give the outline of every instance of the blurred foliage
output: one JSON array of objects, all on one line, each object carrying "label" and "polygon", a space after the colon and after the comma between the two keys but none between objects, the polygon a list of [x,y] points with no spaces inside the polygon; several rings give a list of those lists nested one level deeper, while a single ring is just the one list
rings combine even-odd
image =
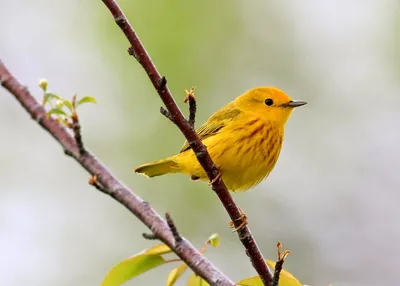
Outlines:
[{"label": "blurred foliage", "polygon": [[[100,286],[118,286],[136,277],[161,265],[173,262],[178,262],[182,260],[178,259],[171,259],[167,260],[162,256],[172,252],[170,248],[164,244],[159,244],[152,247],[119,263],[110,270]],[[184,262],[171,271],[167,277],[166,286],[173,286],[184,273],[188,267]],[[279,286],[303,286],[291,273],[283,269],[280,271]],[[220,238],[218,234],[212,234],[202,246],[200,250],[201,255],[205,253],[208,244],[214,247],[218,247],[220,244]],[[246,278],[237,283],[237,285],[246,286],[264,286],[259,276]],[[194,273],[189,276],[186,286],[208,286],[208,283]],[[278,243],[278,254],[279,258],[284,260],[288,253],[289,252],[284,252],[282,258],[280,252],[281,243]],[[269,267],[273,270],[275,269],[275,261],[266,260]]]},{"label": "blurred foliage", "polygon": [[43,90],[43,95],[42,106],[44,107],[49,106],[49,110],[47,111],[46,116],[50,117],[49,116],[53,115],[58,122],[64,125],[68,128],[72,128],[73,121],[74,121],[73,117],[77,118],[77,108],[81,105],[87,103],[97,103],[96,98],[89,96],[85,96],[79,99],[76,94],[72,97],[72,100],[68,100],[59,95],[55,93],[47,92],[48,84],[47,80],[42,79],[39,83],[39,87]]},{"label": "blurred foliage", "polygon": [[[284,269],[282,269],[280,273],[279,281],[278,285],[281,286],[303,286],[291,273]],[[246,278],[238,282],[237,283],[238,286],[263,286],[263,283],[258,275],[254,277]],[[267,263],[269,267],[273,270],[275,270],[275,266],[276,262],[270,260],[266,260]]]},{"label": "blurred foliage", "polygon": [[[237,7],[228,1],[206,1],[201,3],[180,1],[170,2],[156,2],[152,1],[134,2],[124,0],[119,3],[155,63],[161,74],[166,76],[170,89],[179,99],[179,93],[183,97],[182,89],[187,86],[197,85],[204,88],[218,80],[215,75],[223,72],[230,55],[223,52],[241,31]],[[133,58],[127,60],[127,53],[118,53],[106,58],[110,65],[120,65],[122,60],[125,64],[123,69],[116,70],[121,81],[133,87],[137,84],[147,83],[146,90],[148,94],[144,95],[126,96],[126,101],[132,101],[132,105],[138,102],[138,98],[146,98],[145,102],[160,102],[146,75],[141,69],[140,65]],[[110,19],[105,17],[100,28],[104,32],[97,35],[102,45],[107,44],[118,50],[127,49],[129,45],[117,26],[110,25]],[[229,42],[222,36],[232,31]],[[204,94],[204,98],[211,98],[213,94]],[[132,79],[132,70],[139,71]],[[213,72],[203,73],[211,69]],[[224,13],[228,8],[230,13]]]},{"label": "blurred foliage", "polygon": [[160,255],[172,252],[167,246],[163,244],[159,244],[139,254],[129,258],[121,262],[109,271],[101,285],[104,286],[118,286],[133,278],[158,266],[166,263],[166,260]]},{"label": "blurred foliage", "polygon": [[[132,279],[141,274],[166,263],[177,262],[181,262],[181,259],[171,259],[167,260],[162,256],[172,252],[170,248],[164,244],[159,244],[146,250],[119,263],[110,270],[100,286],[118,286]],[[183,274],[188,268],[186,264],[182,263],[168,274],[166,285],[171,286],[175,285],[175,283]],[[202,246],[200,250],[200,254],[204,254],[208,244],[214,247],[218,247],[220,243],[220,239],[218,234],[212,234]],[[200,278],[190,278],[188,284],[189,286],[204,285],[209,285]]]}]

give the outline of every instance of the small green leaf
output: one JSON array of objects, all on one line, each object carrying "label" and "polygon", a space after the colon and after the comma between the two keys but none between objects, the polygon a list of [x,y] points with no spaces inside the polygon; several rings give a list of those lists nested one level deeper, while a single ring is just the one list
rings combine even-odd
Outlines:
[{"label": "small green leaf", "polygon": [[47,113],[48,116],[55,114],[56,115],[60,115],[67,116],[67,115],[62,109],[56,108],[54,108],[50,110]]},{"label": "small green leaf", "polygon": [[[165,259],[161,256],[157,254],[149,254],[145,251],[137,255],[127,259],[121,262],[112,268],[108,273],[100,286],[118,286],[135,277],[141,274],[159,266],[165,263]],[[160,248],[154,251],[154,253],[159,253],[162,249]]]},{"label": "small green leaf", "polygon": [[208,240],[208,243],[214,247],[219,247],[220,243],[220,236],[216,233],[215,233],[211,235]]},{"label": "small green leaf", "polygon": [[164,244],[159,244],[155,246],[150,248],[151,249],[146,250],[143,254],[150,255],[160,255],[170,253],[173,251],[166,245]]},{"label": "small green leaf", "polygon": [[55,104],[56,108],[61,109],[64,107],[64,101],[62,100],[57,100]]},{"label": "small green leaf", "polygon": [[42,106],[44,106],[49,100],[56,99],[61,100],[63,99],[59,96],[53,93],[45,93],[43,99]]},{"label": "small green leaf", "polygon": [[94,103],[96,104],[97,102],[95,98],[90,96],[87,96],[82,98],[77,102],[77,106],[78,106],[84,103]]},{"label": "small green leaf", "polygon": [[198,276],[194,273],[192,273],[192,274],[189,278],[186,285],[189,286],[210,286],[210,284],[209,284],[199,276]]},{"label": "small green leaf", "polygon": [[[255,277],[246,278],[236,283],[236,285],[241,286],[262,286],[264,285],[262,281],[259,276],[255,276]],[[279,286],[281,286],[280,284],[279,282]]]},{"label": "small green leaf", "polygon": [[71,111],[71,114],[73,112],[72,103],[71,102],[67,100],[63,100],[64,105]]},{"label": "small green leaf", "polygon": [[[303,286],[291,273],[283,269],[280,273],[279,286]],[[263,286],[263,284],[259,276],[255,276],[255,277],[246,278],[236,283],[236,285],[241,286]],[[275,262],[270,260],[266,260],[266,262],[271,269],[274,270],[275,264]]]},{"label": "small green leaf", "polygon": [[76,104],[77,94],[74,94],[71,101],[73,109],[75,110],[77,106]]},{"label": "small green leaf", "polygon": [[175,283],[183,274],[186,270],[187,269],[187,265],[185,264],[181,264],[170,272],[168,276],[166,286],[173,286]]}]

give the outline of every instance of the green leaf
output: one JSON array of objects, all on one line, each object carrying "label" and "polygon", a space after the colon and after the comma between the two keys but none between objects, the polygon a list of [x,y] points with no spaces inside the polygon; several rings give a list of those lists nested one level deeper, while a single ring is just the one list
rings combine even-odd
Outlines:
[{"label": "green leaf", "polygon": [[199,276],[198,276],[194,273],[192,273],[192,274],[189,278],[186,285],[189,286],[210,286],[210,284],[209,284]]},{"label": "green leaf", "polygon": [[212,234],[209,238],[207,242],[214,247],[219,247],[220,243],[220,237],[217,233],[213,233],[215,234]]},{"label": "green leaf", "polygon": [[62,100],[62,98],[56,94],[52,93],[45,93],[43,99],[42,106],[43,106],[50,100],[55,99]]},{"label": "green leaf", "polygon": [[168,276],[166,286],[173,286],[177,280],[181,277],[188,267],[186,264],[181,264],[170,272]]},{"label": "green leaf", "polygon": [[[264,285],[262,281],[259,276],[255,276],[255,277],[246,278],[236,283],[236,285],[241,286],[262,286]],[[279,281],[279,286],[281,286],[281,284]]]},{"label": "green leaf", "polygon": [[64,105],[64,101],[62,100],[57,100],[55,104],[56,108],[61,109],[63,109]]},{"label": "green leaf", "polygon": [[[283,269],[282,270],[280,274],[279,285],[280,286],[303,286],[291,273]],[[259,276],[255,276],[255,277],[246,278],[236,283],[236,285],[241,286],[263,286],[263,284],[260,277]],[[275,262],[270,260],[266,260],[266,262],[271,269],[274,270],[275,264]]]},{"label": "green leaf", "polygon": [[112,268],[108,273],[100,286],[118,286],[135,277],[141,274],[159,266],[165,263],[165,261],[163,257],[156,255],[146,255],[142,254],[127,259],[121,262]]},{"label": "green leaf", "polygon": [[135,277],[141,274],[159,266],[166,262],[164,258],[160,255],[172,252],[168,246],[164,244],[159,244],[147,250],[142,252],[137,255],[124,260],[112,268],[108,273],[100,286],[118,286]]},{"label": "green leaf", "polygon": [[54,115],[52,114],[59,115],[67,116],[67,115],[62,109],[56,108],[54,108],[52,109],[47,112],[47,116]]},{"label": "green leaf", "polygon": [[96,104],[97,102],[95,98],[90,96],[87,96],[82,98],[77,102],[77,106],[78,106],[84,103],[94,103]]},{"label": "green leaf", "polygon": [[173,251],[166,245],[164,244],[159,244],[155,246],[154,246],[144,252],[144,254],[151,255],[160,255],[170,253]]},{"label": "green leaf", "polygon": [[63,100],[63,104],[71,111],[71,114],[73,112],[72,103],[71,102],[67,100]]},{"label": "green leaf", "polygon": [[[302,286],[302,285],[291,273],[284,269],[281,270],[280,275],[279,286]],[[271,268],[275,270],[275,266],[276,262],[270,260],[266,260],[267,265]]]}]

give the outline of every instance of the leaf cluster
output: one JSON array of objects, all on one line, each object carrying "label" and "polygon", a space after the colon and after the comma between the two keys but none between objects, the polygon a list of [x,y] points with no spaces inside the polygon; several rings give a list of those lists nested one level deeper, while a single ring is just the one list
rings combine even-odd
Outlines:
[{"label": "leaf cluster", "polygon": [[[188,266],[179,259],[166,259],[164,256],[173,252],[166,244],[158,244],[138,254],[128,258],[115,265],[108,273],[100,286],[118,286],[146,272],[163,265],[175,262],[180,263],[177,267],[172,270],[167,277],[165,286],[173,286],[177,281],[185,272],[187,270]],[[279,286],[303,286],[292,274],[283,269],[280,273]],[[220,245],[220,238],[218,234],[212,234],[207,240],[200,249],[201,254],[205,254],[208,244],[216,248]],[[263,286],[262,279],[258,276],[246,278],[236,283],[239,286]],[[209,286],[209,284],[199,276],[192,272],[186,283],[187,286]],[[266,264],[274,270],[275,262],[270,260],[266,260]]]},{"label": "leaf cluster", "polygon": [[43,96],[42,105],[44,107],[47,105],[49,109],[45,116],[49,117],[52,115],[54,115],[57,121],[62,124],[69,128],[72,128],[73,121],[73,117],[77,115],[77,108],[81,105],[87,103],[97,103],[96,98],[89,96],[85,96],[79,99],[76,94],[72,98],[72,100],[68,100],[55,93],[49,92],[47,91],[48,83],[46,80],[42,79],[39,83],[39,87],[43,90],[44,94]]}]

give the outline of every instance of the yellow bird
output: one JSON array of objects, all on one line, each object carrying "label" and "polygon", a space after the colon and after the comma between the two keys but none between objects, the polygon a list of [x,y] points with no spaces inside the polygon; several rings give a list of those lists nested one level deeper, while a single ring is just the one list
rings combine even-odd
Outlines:
[{"label": "yellow bird", "polygon": [[[273,87],[258,87],[248,91],[220,109],[213,115],[201,127],[197,129],[197,133],[220,171],[224,182],[230,191],[244,191],[256,185],[268,176],[274,167],[278,159],[282,145],[284,134],[284,126],[294,108],[307,104],[303,101],[293,100],[280,89]],[[187,142],[186,141],[178,154],[161,160],[148,163],[138,167],[134,171],[145,175],[149,177],[153,177],[171,173],[181,173],[190,175],[193,180],[208,180],[207,176]]]}]

